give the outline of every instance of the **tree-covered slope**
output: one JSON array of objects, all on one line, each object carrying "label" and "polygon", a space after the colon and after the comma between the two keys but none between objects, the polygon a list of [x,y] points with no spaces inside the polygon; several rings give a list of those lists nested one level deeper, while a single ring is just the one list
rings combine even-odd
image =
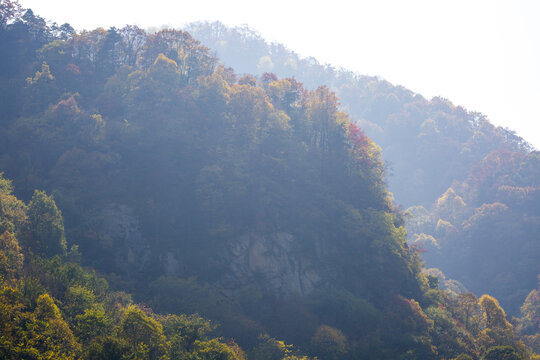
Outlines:
[{"label": "tree-covered slope", "polygon": [[[394,210],[383,181],[384,170],[377,146],[337,109],[337,99],[325,86],[309,92],[293,79],[237,77],[232,70],[219,67],[215,58],[187,33],[168,29],[151,35],[133,27],[70,34],[62,41],[33,14],[7,21],[1,36],[18,38],[17,28],[33,39],[44,39],[38,51],[16,63],[22,73],[27,72],[26,81],[13,71],[2,75],[17,85],[17,92],[6,94],[21,101],[3,108],[2,131],[1,167],[13,180],[22,197],[27,199],[36,187],[53,193],[64,214],[67,237],[78,242],[85,263],[102,271],[116,273],[159,311],[200,312],[222,321],[226,330],[251,346],[262,331],[307,345],[322,321],[322,308],[340,298],[324,300],[326,292],[344,293],[359,304],[357,316],[378,317],[398,297],[421,299],[423,283],[417,259],[406,246],[402,215]],[[355,342],[370,333],[367,323],[351,334]],[[302,309],[293,317],[288,314],[296,308]],[[306,299],[314,295],[310,306]]]},{"label": "tree-covered slope", "polygon": [[471,170],[465,181],[455,184],[442,194],[429,212],[424,207],[415,207],[410,210],[413,215],[410,221],[409,231],[412,240],[427,249],[424,258],[428,266],[440,268],[447,276],[458,279],[470,290],[477,293],[490,292],[502,302],[510,313],[517,314],[521,305],[531,290],[536,287],[540,254],[539,236],[540,226],[540,160],[538,151],[526,154],[501,150],[488,155]]},{"label": "tree-covered slope", "polygon": [[[305,59],[279,44],[269,43],[247,27],[229,28],[219,23],[196,23],[187,27],[194,36],[215,51],[225,63],[245,72],[262,73],[270,71],[282,76],[293,76],[310,87],[323,83],[338,95],[343,109],[350,114],[352,121],[359,125],[381,147],[384,160],[389,163],[390,173],[387,180],[396,202],[410,208],[409,238],[412,243],[428,245],[424,256],[429,266],[439,268],[477,294],[488,292],[495,293],[512,314],[517,314],[524,299],[534,287],[538,273],[540,208],[531,204],[538,203],[536,190],[540,185],[540,178],[536,175],[540,168],[535,150],[512,131],[494,126],[481,113],[471,112],[442,98],[426,99],[401,86],[395,86],[379,78],[359,75],[343,69],[336,69],[329,65],[322,65],[312,58]],[[483,217],[482,226],[477,223],[464,222],[475,210],[482,214],[481,206],[499,202],[510,209],[499,217]],[[461,206],[463,213],[441,215],[441,206],[447,207],[445,191],[451,187],[465,203]],[[450,233],[434,231],[439,218],[446,222],[440,223],[439,230],[448,222],[459,231]],[[425,222],[429,217],[430,229],[419,230],[415,225],[418,221]],[[497,170],[495,178],[488,173]]]},{"label": "tree-covered slope", "polygon": [[[231,339],[216,338],[215,335],[232,333],[197,315],[155,313],[145,304],[134,305],[130,295],[112,289],[104,278],[91,269],[84,269],[77,263],[81,258],[76,245],[67,251],[62,216],[52,196],[36,190],[28,205],[14,197],[12,183],[0,174],[0,222],[3,232],[0,236],[0,357],[7,359],[193,359],[199,360],[222,359],[266,359],[309,360],[298,349],[262,334],[252,346],[243,350]],[[520,342],[516,342],[513,331],[496,299],[486,295],[479,299],[471,294],[452,296],[435,288],[435,278],[431,278],[431,289],[424,293],[425,314],[416,301],[397,297],[383,315],[366,302],[346,292],[326,292],[312,298],[305,304],[327,324],[340,326],[344,332],[331,325],[320,325],[304,348],[323,359],[360,358],[446,358],[460,354],[461,358],[498,358],[496,354],[505,354],[515,359],[528,359],[532,352]],[[517,325],[524,338],[533,348],[537,339],[537,292],[532,292],[523,308],[523,317]],[[191,285],[181,298],[174,297],[178,282],[163,279],[153,286],[155,291],[167,293],[170,300],[185,301],[201,288]],[[305,312],[306,308],[281,304],[289,318],[300,309]],[[305,325],[296,324],[295,330],[306,331]],[[239,323],[247,321],[237,316],[234,321]],[[280,318],[280,326],[291,319]],[[373,328],[362,328],[366,321]],[[368,343],[383,340],[382,345]]]},{"label": "tree-covered slope", "polygon": [[[67,25],[54,26],[28,11],[17,11],[16,3],[3,1],[0,34],[0,64],[6,65],[1,72],[0,169],[14,182],[17,194],[29,207],[12,195],[9,182],[3,180],[7,202],[2,201],[8,258],[19,259],[15,238],[28,250],[26,269],[35,269],[47,305],[56,324],[70,319],[70,296],[93,296],[113,325],[107,329],[120,339],[103,342],[102,335],[92,337],[96,350],[77,333],[80,323],[58,325],[73,334],[71,350],[62,353],[67,357],[103,358],[104,348],[122,352],[124,358],[231,358],[243,356],[236,345],[196,334],[196,339],[186,340],[185,328],[207,323],[198,317],[180,317],[179,325],[143,309],[121,306],[120,316],[101,294],[109,292],[68,277],[80,272],[83,278],[101,278],[70,264],[80,251],[82,264],[105,274],[113,285],[129,290],[158,313],[199,314],[221,324],[216,335],[234,339],[254,359],[292,359],[300,353],[274,337],[299,346],[303,353],[323,359],[447,359],[466,354],[478,359],[489,352],[505,351],[519,359],[531,357],[530,351],[516,339],[513,329],[497,301],[489,296],[454,295],[437,290],[437,280],[422,273],[418,253],[405,244],[404,214],[395,208],[384,182],[384,167],[379,148],[338,107],[338,98],[325,86],[309,90],[293,78],[279,78],[272,74],[240,76],[225,66],[187,32],[170,29],[151,34],[132,26],[116,29],[75,32]],[[27,271],[18,266],[10,276],[24,285]],[[38,316],[37,302],[21,309],[23,316]],[[20,300],[6,299],[6,306],[20,307]],[[48,273],[61,274],[65,266],[69,274],[56,280]],[[9,341],[21,344],[15,329]],[[46,326],[37,330],[36,338],[47,332]],[[37,348],[30,341],[21,348]],[[6,283],[17,293],[19,285]]]},{"label": "tree-covered slope", "polygon": [[[14,117],[3,117],[2,166],[23,194],[29,194],[37,187],[53,192],[65,211],[68,234],[76,234],[91,264],[128,276],[138,276],[136,270],[151,274],[169,273],[204,277],[211,281],[256,281],[252,279],[238,279],[237,269],[230,268],[231,257],[252,256],[241,249],[225,256],[231,248],[275,236],[303,263],[294,275],[307,284],[283,290],[286,296],[317,284],[334,284],[371,298],[395,292],[413,296],[418,293],[417,271],[404,241],[401,215],[394,211],[383,181],[384,170],[378,149],[337,107],[337,98],[323,86],[310,92],[292,79],[238,77],[230,70],[219,66],[208,50],[183,31],[165,30],[150,36],[130,27],[120,30],[97,30],[72,35],[65,41],[57,40],[44,44],[34,57],[24,59],[32,73],[21,86],[22,102]],[[125,227],[126,237],[110,239],[104,231],[115,227]],[[47,27],[34,29],[29,21],[23,24],[47,39],[54,36]],[[129,42],[135,36],[143,36],[138,47]],[[361,277],[342,277],[343,273],[366,273]],[[382,276],[391,286],[382,287],[376,276]],[[364,251],[378,254],[357,261]],[[11,37],[14,25],[4,30]]]},{"label": "tree-covered slope", "polygon": [[226,65],[234,67],[238,72],[257,74],[272,72],[281,77],[294,77],[308,88],[313,88],[323,84],[329,87],[339,97],[342,109],[350,114],[352,120],[364,129],[368,135],[382,148],[383,157],[390,165],[391,175],[388,179],[390,189],[394,194],[398,202],[406,207],[416,205],[429,206],[456,180],[463,181],[470,166],[492,151],[502,148],[527,153],[531,148],[524,140],[511,131],[492,125],[481,113],[471,112],[444,99],[436,97],[430,100],[402,86],[395,86],[377,77],[360,75],[347,70],[321,64],[315,58],[303,58],[281,44],[267,42],[259,34],[247,27],[229,28],[216,21],[215,23],[195,23],[186,27],[192,35],[214,51]]},{"label": "tree-covered slope", "polygon": [[[27,205],[13,195],[11,182],[0,175],[0,322],[0,358],[7,359],[179,359],[208,360],[212,359],[239,360],[247,358],[245,352],[231,339],[226,340],[216,336],[217,325],[197,315],[173,314],[156,314],[146,304],[134,304],[131,295],[111,288],[104,277],[89,269],[85,269],[77,262],[80,255],[75,245],[67,252],[62,215],[52,197],[38,190]],[[293,347],[283,348],[284,344],[267,336],[255,350],[264,355],[269,351],[290,355],[291,359],[309,359],[302,356],[296,356]]]}]

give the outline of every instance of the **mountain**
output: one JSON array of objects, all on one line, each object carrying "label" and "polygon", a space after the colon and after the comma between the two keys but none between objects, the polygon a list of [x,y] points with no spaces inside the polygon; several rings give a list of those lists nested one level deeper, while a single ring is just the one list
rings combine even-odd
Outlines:
[{"label": "mountain", "polygon": [[[495,358],[503,353],[520,360],[536,356],[517,337],[533,334],[534,298],[514,328],[496,299],[488,295],[455,294],[438,289],[437,278],[424,273],[417,248],[406,244],[405,214],[395,206],[385,184],[385,169],[379,147],[338,107],[339,99],[325,85],[310,90],[293,78],[278,78],[275,74],[239,75],[221,64],[210,50],[184,31],[169,29],[150,34],[134,26],[76,32],[68,25],[52,25],[13,2],[2,2],[0,41],[1,141],[0,146],[2,236],[0,262],[8,275],[1,285],[18,296],[2,298],[11,315],[3,319],[3,351],[14,359],[41,355],[71,358],[163,358],[224,359],[292,359],[310,356],[326,359],[404,359]],[[129,291],[140,305],[131,307],[129,301],[107,302],[111,291],[102,285],[105,276],[112,287]],[[32,316],[42,323],[29,338],[16,319]],[[71,344],[69,348],[54,348],[54,330]],[[35,276],[37,290],[30,296],[24,288]],[[87,335],[86,319],[102,333]],[[221,324],[213,334],[207,319]],[[527,340],[534,348],[534,335]]]},{"label": "mountain", "polygon": [[[190,24],[187,28],[194,36],[214,51],[227,64],[242,72],[261,74],[271,71],[279,76],[292,76],[309,87],[324,84],[336,93],[341,103],[340,109],[349,113],[352,122],[358,125],[381,147],[382,157],[389,165],[388,187],[393,193],[396,203],[408,208],[411,218],[408,222],[409,243],[426,251],[423,257],[428,266],[438,268],[450,277],[460,281],[468,289],[478,294],[487,292],[495,294],[512,315],[518,315],[520,307],[530,291],[535,288],[538,271],[537,260],[540,256],[540,244],[538,234],[540,211],[534,204],[538,202],[537,193],[540,183],[538,152],[511,130],[493,126],[484,115],[453,105],[450,101],[437,97],[429,100],[401,86],[395,86],[380,78],[365,76],[319,63],[314,58],[302,58],[281,44],[269,43],[248,27],[229,28],[218,22]],[[494,203],[506,205],[513,215],[505,214],[498,218],[484,218],[484,228],[475,230],[469,218],[474,213],[482,213]],[[442,224],[450,223],[457,232],[435,231],[439,218]],[[427,221],[431,225],[419,227],[414,224]],[[460,198],[449,205],[453,201],[454,191]]]},{"label": "mountain", "polygon": [[417,205],[429,206],[456,180],[464,180],[469,168],[488,154],[501,148],[526,153],[533,150],[529,144],[510,130],[494,126],[480,113],[468,111],[462,107],[453,105],[450,101],[438,97],[428,100],[402,86],[395,86],[380,78],[360,75],[347,70],[321,64],[315,58],[303,58],[283,45],[265,41],[259,34],[247,27],[229,28],[218,22],[189,24],[186,28],[193,36],[214,51],[226,65],[231,66],[241,73],[262,74],[269,71],[280,77],[293,77],[310,89],[323,84],[337,94],[341,104],[341,109],[349,113],[353,122],[358,124],[382,149],[383,158],[390,164],[391,175],[388,179],[389,187],[400,204],[407,207]]}]

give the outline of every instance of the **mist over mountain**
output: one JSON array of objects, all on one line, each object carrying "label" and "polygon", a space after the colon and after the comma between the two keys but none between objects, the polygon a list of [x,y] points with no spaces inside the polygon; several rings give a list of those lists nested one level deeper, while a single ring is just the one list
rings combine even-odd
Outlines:
[{"label": "mist over mountain", "polygon": [[[538,291],[528,278],[535,265],[538,223],[538,157],[521,138],[442,99],[429,100],[375,78],[368,78],[318,65],[314,60],[301,60],[282,47],[273,48],[247,30],[229,30],[218,24],[200,24],[187,31],[166,29],[151,34],[135,26],[75,32],[69,25],[51,24],[12,1],[0,1],[0,307],[0,357],[8,359],[444,359],[537,359],[538,355]],[[416,236],[432,239],[449,265],[434,256],[428,259],[453,278],[471,277],[485,285],[486,273],[476,279],[466,268],[496,234],[499,251],[507,251],[503,240],[518,230],[520,242],[512,242],[520,251],[505,254],[511,264],[518,255],[527,260],[515,267],[481,265],[490,271],[504,270],[514,277],[502,278],[480,289],[486,292],[513,279],[517,287],[496,288],[517,317],[509,319],[497,299],[487,294],[442,290],[445,275],[424,269]],[[256,59],[254,75],[222,65],[214,52],[197,40],[206,28],[239,58]],[[394,153],[404,156],[395,160],[393,180],[417,168],[387,191],[384,159]],[[490,221],[504,221],[516,223],[506,233],[492,228]],[[419,205],[407,215],[398,205]],[[463,274],[445,269],[461,265]],[[463,242],[473,243],[462,257]],[[296,72],[279,73],[280,66]]]},{"label": "mist over mountain", "polygon": [[512,131],[492,125],[481,113],[471,112],[453,104],[449,100],[437,97],[429,100],[401,86],[395,86],[381,78],[366,76],[343,69],[338,69],[328,64],[320,64],[315,58],[302,58],[293,51],[278,43],[269,43],[248,27],[229,28],[219,22],[211,23],[193,23],[186,28],[192,35],[215,52],[223,62],[241,73],[262,74],[266,72],[272,72],[281,77],[293,77],[310,89],[323,84],[335,92],[340,101],[341,107],[382,149],[383,157],[389,164],[391,174],[388,178],[389,187],[399,203],[404,206],[419,205],[430,205],[456,180],[464,180],[469,168],[492,151],[502,149],[521,152],[529,152],[534,150],[528,143]]},{"label": "mist over mountain", "polygon": [[[352,122],[359,126],[381,147],[383,159],[388,164],[389,172],[386,180],[397,204],[410,208],[409,241],[427,251],[424,258],[428,266],[439,268],[477,294],[487,292],[495,294],[512,314],[517,314],[524,299],[537,282],[540,243],[538,235],[539,215],[537,191],[540,187],[540,167],[537,150],[512,131],[492,125],[481,113],[471,112],[446,100],[438,97],[428,100],[401,86],[395,86],[380,78],[365,76],[319,63],[314,58],[302,58],[282,45],[267,42],[249,27],[229,28],[219,23],[195,23],[186,27],[190,32],[213,50],[225,63],[240,71],[258,74],[270,71],[280,76],[292,76],[309,87],[324,84],[336,93],[340,101],[340,108],[349,113]],[[483,220],[487,228],[474,233],[463,233],[457,229],[472,229],[471,219],[478,220],[481,213],[498,203],[515,215]],[[443,225],[451,227],[452,231],[441,230]],[[430,227],[417,225],[426,221],[430,223]]]}]

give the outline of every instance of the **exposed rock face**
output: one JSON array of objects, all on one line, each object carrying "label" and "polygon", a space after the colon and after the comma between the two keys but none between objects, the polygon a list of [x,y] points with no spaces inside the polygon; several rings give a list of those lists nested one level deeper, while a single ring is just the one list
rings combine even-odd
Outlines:
[{"label": "exposed rock face", "polygon": [[164,271],[167,276],[173,276],[178,274],[180,270],[180,263],[177,259],[174,253],[175,252],[170,251],[168,252],[167,252],[163,255],[161,260],[163,265]]},{"label": "exposed rock face", "polygon": [[[301,251],[297,247],[297,239],[289,233],[283,232],[276,232],[271,234],[250,233],[237,238],[227,250],[220,256],[227,265],[229,271],[221,281],[221,285],[233,292],[244,285],[259,284],[279,298],[294,295],[306,296],[321,282],[321,264],[317,265]],[[132,209],[128,205],[111,204],[102,210],[101,239],[101,247],[112,256],[117,270],[126,275],[127,279],[135,277],[149,265],[150,259],[160,259],[164,275],[182,277],[182,260],[174,250],[156,249],[159,253],[150,256],[151,248],[141,232],[139,223]]]},{"label": "exposed rock face", "polygon": [[299,255],[303,253],[296,249],[295,238],[290,234],[282,231],[266,235],[252,233],[240,237],[229,250],[229,266],[231,274],[228,280],[231,287],[246,285],[252,283],[263,283],[264,287],[281,297],[295,294],[303,296],[312,291],[321,278],[312,261]]},{"label": "exposed rock face", "polygon": [[147,240],[143,236],[139,228],[139,223],[131,208],[126,205],[111,204],[102,210],[102,229],[103,233],[101,237],[102,246],[113,253],[115,266],[129,277],[136,272],[141,271],[148,262],[150,247]]}]

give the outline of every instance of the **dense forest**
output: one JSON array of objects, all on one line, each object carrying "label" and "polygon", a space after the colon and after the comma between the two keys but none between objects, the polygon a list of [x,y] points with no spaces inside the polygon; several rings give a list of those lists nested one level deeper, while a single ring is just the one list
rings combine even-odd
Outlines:
[{"label": "dense forest", "polygon": [[[151,34],[135,26],[77,32],[68,24],[51,24],[14,1],[0,0],[0,357],[8,359],[291,359],[537,359],[540,352],[539,310],[540,292],[527,276],[537,264],[538,232],[538,154],[512,132],[495,128],[479,114],[471,114],[441,99],[429,101],[377,79],[370,80],[378,95],[339,91],[324,81],[328,68],[305,67],[298,61],[296,74],[265,71],[255,75],[223,65],[214,53],[186,31],[166,29]],[[385,158],[392,148],[367,131],[378,126],[389,135],[426,116],[432,119],[422,121],[424,147],[435,143],[457,157],[448,159],[446,173],[429,167],[430,162],[420,156],[416,169],[427,173],[412,176],[410,186],[427,190],[416,197],[392,188],[396,198],[387,190]],[[488,240],[509,257],[495,266],[475,260]],[[479,275],[463,283],[477,294],[444,286],[444,275],[454,278],[470,276],[469,270]],[[482,293],[491,292],[494,285],[501,291],[496,295],[511,304],[513,318],[508,317],[496,298]],[[420,253],[432,243],[435,249],[425,259],[445,271],[425,270]],[[506,251],[505,239],[518,233],[521,243],[513,242],[515,252]],[[392,90],[399,101],[394,107],[379,100]],[[501,268],[514,278],[515,287],[504,287],[513,279],[493,277]],[[301,78],[302,72],[318,74],[316,85]],[[463,126],[463,137],[451,142],[453,128]],[[259,71],[268,59],[277,63],[269,54],[257,59]],[[235,44],[236,51],[258,54],[245,45]],[[352,103],[367,114],[357,120]],[[406,213],[396,204],[417,205]],[[366,79],[350,75],[359,88]],[[433,179],[445,175],[450,184]],[[445,269],[458,266],[464,274]],[[403,171],[415,165],[405,161]],[[489,224],[497,220],[501,230]],[[481,271],[468,267],[472,261]],[[440,158],[429,160],[442,166]]]},{"label": "dense forest", "polygon": [[[494,126],[481,113],[471,112],[440,97],[429,100],[401,86],[395,86],[380,78],[360,75],[328,65],[322,65],[312,58],[302,58],[282,45],[265,41],[254,31],[246,27],[228,28],[219,23],[195,23],[186,27],[194,36],[215,51],[222,61],[241,72],[260,74],[271,71],[282,77],[293,76],[311,89],[323,83],[337,94],[341,103],[340,109],[349,113],[352,122],[360,126],[381,148],[383,157],[389,166],[388,186],[394,195],[396,203],[408,209],[408,243],[419,247],[428,266],[440,269],[434,271],[443,279],[447,276],[462,283],[457,288],[466,288],[476,293],[494,293],[510,313],[517,316],[521,305],[529,292],[536,287],[540,254],[540,213],[538,197],[540,186],[540,171],[539,152],[510,130]],[[495,218],[492,210],[502,204],[509,211]]]}]

